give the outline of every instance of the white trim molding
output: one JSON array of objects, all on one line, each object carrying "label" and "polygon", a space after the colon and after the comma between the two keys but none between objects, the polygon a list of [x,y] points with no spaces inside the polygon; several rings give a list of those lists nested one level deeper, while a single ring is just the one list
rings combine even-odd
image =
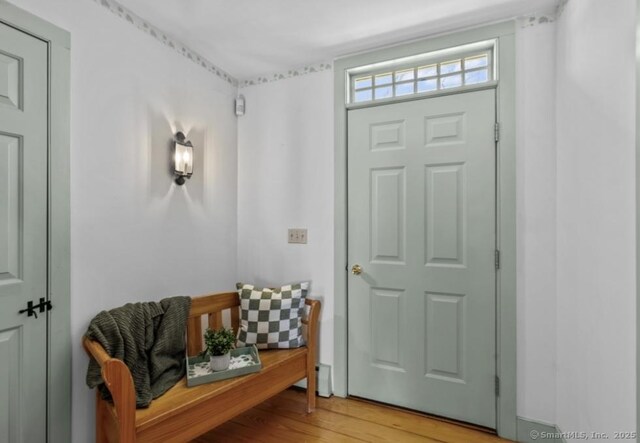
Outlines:
[{"label": "white trim molding", "polygon": [[561,432],[556,425],[546,423],[520,417],[517,417],[517,441],[521,443],[536,443],[540,442],[549,443],[564,443],[564,439]]},{"label": "white trim molding", "polygon": [[640,320],[640,219],[640,0],[636,0],[636,9],[636,78],[636,169],[635,173],[636,177],[636,344],[637,348],[636,357],[636,402],[637,406],[636,413],[636,430],[640,431]]}]

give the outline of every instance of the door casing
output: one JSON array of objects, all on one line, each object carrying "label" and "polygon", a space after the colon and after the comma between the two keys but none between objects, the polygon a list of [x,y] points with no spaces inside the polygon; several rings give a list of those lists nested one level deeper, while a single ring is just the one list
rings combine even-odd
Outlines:
[{"label": "door casing", "polygon": [[47,441],[53,443],[66,443],[71,441],[71,343],[70,320],[70,212],[69,155],[70,133],[70,37],[69,33],[7,2],[0,0],[0,22],[44,41],[48,47],[48,206],[48,261],[47,284],[48,297],[54,307],[47,315],[48,332],[47,357]]},{"label": "door casing", "polygon": [[636,358],[636,402],[637,406],[636,413],[636,429],[640,429],[640,321],[640,281],[640,0],[636,0],[636,5],[636,173],[636,271],[636,345],[637,349]]},{"label": "door casing", "polygon": [[516,174],[515,115],[515,22],[508,21],[502,23],[434,37],[339,59],[334,62],[334,115],[335,147],[334,170],[335,174],[334,221],[334,394],[343,397],[347,396],[347,339],[348,335],[347,312],[347,218],[348,214],[347,189],[347,106],[345,99],[349,85],[348,69],[485,40],[496,39],[497,83],[496,115],[500,128],[496,162],[497,245],[500,252],[500,267],[496,277],[497,301],[496,326],[497,372],[500,382],[500,390],[497,402],[497,429],[499,436],[516,440]]}]

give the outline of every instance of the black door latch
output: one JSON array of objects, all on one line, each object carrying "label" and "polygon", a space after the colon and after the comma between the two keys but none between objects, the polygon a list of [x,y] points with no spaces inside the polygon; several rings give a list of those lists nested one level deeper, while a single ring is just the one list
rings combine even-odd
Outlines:
[{"label": "black door latch", "polygon": [[19,311],[19,315],[20,314],[27,312],[29,317],[34,316],[35,318],[39,317],[37,315],[36,309],[38,309],[40,313],[44,313],[46,311],[51,311],[52,307],[51,301],[45,301],[45,298],[40,298],[39,304],[33,306],[33,301],[29,301],[27,304],[27,308]]}]

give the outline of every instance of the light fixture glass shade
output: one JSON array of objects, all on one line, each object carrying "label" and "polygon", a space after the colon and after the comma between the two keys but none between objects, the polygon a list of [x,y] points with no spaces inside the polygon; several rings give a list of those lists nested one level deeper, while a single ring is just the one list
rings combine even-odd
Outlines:
[{"label": "light fixture glass shade", "polygon": [[176,183],[180,185],[184,184],[186,178],[190,178],[193,172],[193,147],[190,141],[186,141],[183,132],[178,132],[175,139],[173,157],[173,167],[176,178]]}]

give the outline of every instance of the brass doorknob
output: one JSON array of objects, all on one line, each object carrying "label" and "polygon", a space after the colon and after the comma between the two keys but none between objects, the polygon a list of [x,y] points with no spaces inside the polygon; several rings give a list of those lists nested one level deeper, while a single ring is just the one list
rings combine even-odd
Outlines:
[{"label": "brass doorknob", "polygon": [[361,274],[363,270],[361,266],[359,264],[355,264],[354,266],[353,264],[351,271],[353,275],[359,275]]}]

